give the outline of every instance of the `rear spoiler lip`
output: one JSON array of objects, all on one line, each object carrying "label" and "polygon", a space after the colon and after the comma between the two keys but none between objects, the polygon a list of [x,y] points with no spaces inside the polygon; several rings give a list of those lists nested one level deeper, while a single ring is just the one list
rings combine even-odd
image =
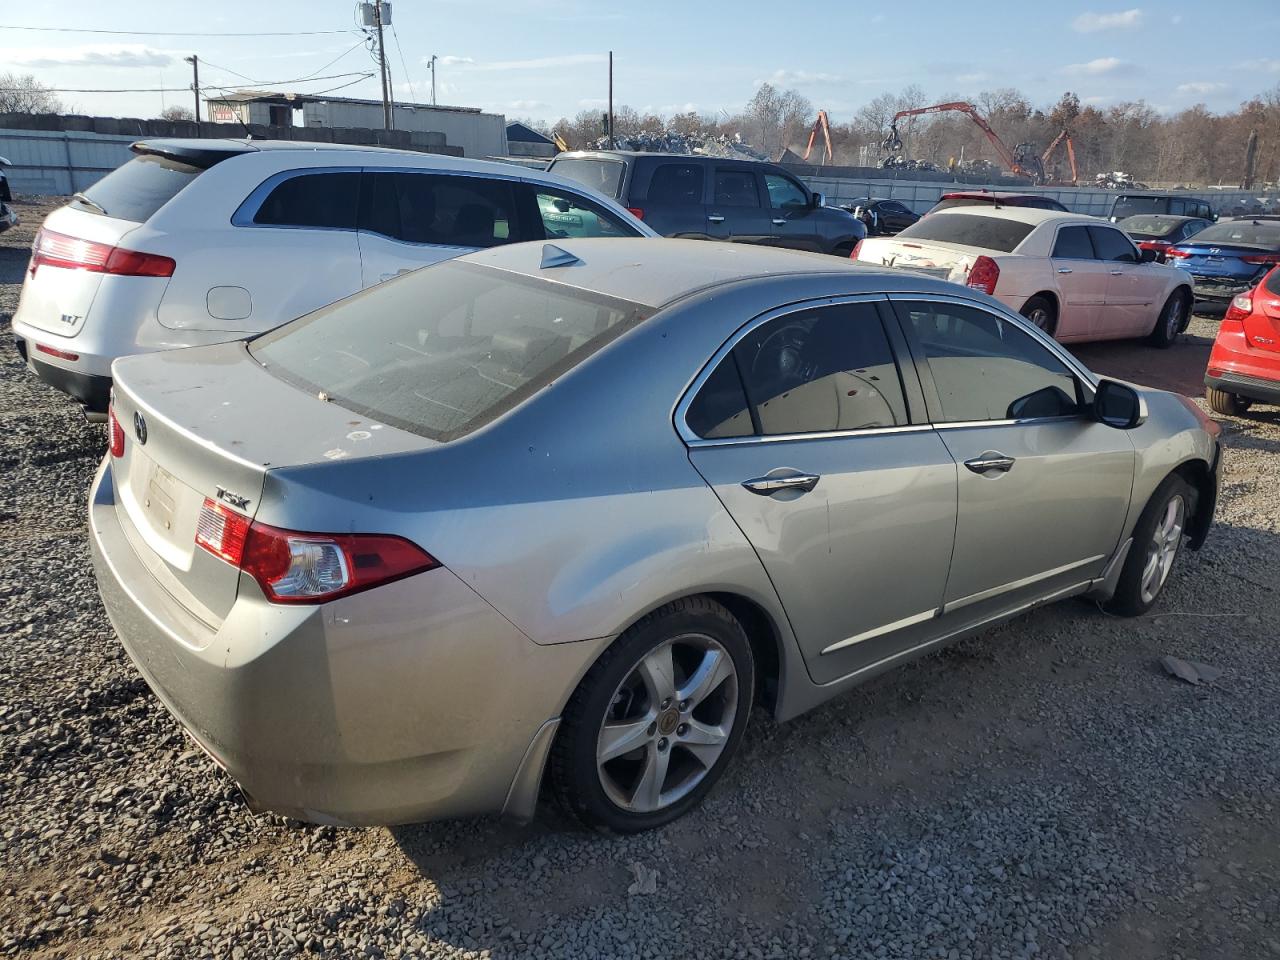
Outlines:
[{"label": "rear spoiler lip", "polygon": [[259,148],[248,143],[224,142],[228,145],[218,147],[189,145],[181,142],[158,140],[141,140],[130,144],[130,150],[135,154],[141,156],[155,156],[182,162],[201,169],[208,169],[224,160],[249,152],[259,152]]}]

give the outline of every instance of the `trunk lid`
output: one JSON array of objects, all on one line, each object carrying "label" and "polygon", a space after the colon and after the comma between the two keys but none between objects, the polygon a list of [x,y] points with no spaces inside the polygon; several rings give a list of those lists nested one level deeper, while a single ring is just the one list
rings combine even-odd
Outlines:
[{"label": "trunk lid", "polygon": [[937,241],[924,242],[912,240],[877,238],[864,240],[859,249],[858,261],[875,265],[902,268],[963,284],[976,260],[981,256],[996,258],[1002,255],[999,251],[984,251],[955,244]]},{"label": "trunk lid", "polygon": [[126,358],[113,365],[114,391],[113,411],[125,438],[123,455],[110,460],[118,515],[132,546],[160,584],[190,612],[215,629],[233,606],[239,587],[239,569],[195,545],[196,528],[206,498],[252,519],[258,509],[269,469],[357,457],[378,456],[434,446],[431,441],[369,420],[289,385],[262,369],[240,342]]},{"label": "trunk lid", "polygon": [[[30,264],[27,269],[15,320],[63,337],[75,337],[81,330],[105,275],[91,270],[56,266],[46,263],[33,270]],[[53,211],[44,221],[43,229],[75,240],[114,246],[140,225],[136,222],[99,215],[68,205]]]},{"label": "trunk lid", "polygon": [[1250,263],[1243,258],[1274,256],[1274,252],[1265,248],[1255,246],[1206,243],[1184,243],[1176,245],[1184,255],[1176,258],[1179,266],[1190,271],[1197,277],[1226,278],[1247,281],[1265,272],[1270,267],[1260,263]]}]

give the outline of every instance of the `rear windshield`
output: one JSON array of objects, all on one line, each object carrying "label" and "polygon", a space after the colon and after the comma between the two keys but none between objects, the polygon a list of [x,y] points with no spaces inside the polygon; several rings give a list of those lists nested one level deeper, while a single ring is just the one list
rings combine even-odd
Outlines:
[{"label": "rear windshield", "polygon": [[468,263],[444,262],[324,308],[253,341],[250,350],[257,360],[277,376],[363,415],[443,442],[465,434],[511,409],[650,314],[650,307],[596,295],[553,282]]},{"label": "rear windshield", "polygon": [[1168,219],[1156,216],[1134,216],[1117,223],[1118,227],[1135,237],[1141,239],[1158,239],[1166,236],[1181,228],[1183,221]]},{"label": "rear windshield", "polygon": [[949,198],[941,200],[930,209],[930,212],[935,212],[959,206],[994,205],[994,201],[989,199],[967,198]]},{"label": "rear windshield", "polygon": [[1197,233],[1192,239],[1195,243],[1239,244],[1280,250],[1280,221],[1255,221],[1239,219],[1214,224]]},{"label": "rear windshield", "polygon": [[1116,201],[1112,210],[1112,216],[1118,219],[1122,219],[1140,214],[1163,214],[1168,213],[1169,198],[1161,197],[1137,197],[1121,196]]},{"label": "rear windshield", "polygon": [[974,213],[952,213],[940,216],[927,216],[897,234],[898,240],[913,239],[954,243],[1003,252],[1012,252],[1032,230],[1034,225],[1014,220]]},{"label": "rear windshield", "polygon": [[187,186],[202,172],[202,168],[171,159],[152,155],[133,158],[82,192],[92,205],[73,199],[80,209],[128,221],[145,222],[161,207]]},{"label": "rear windshield", "polygon": [[615,199],[620,196],[620,190],[625,166],[621,161],[583,158],[571,158],[554,161],[548,171],[582,184],[604,195]]}]

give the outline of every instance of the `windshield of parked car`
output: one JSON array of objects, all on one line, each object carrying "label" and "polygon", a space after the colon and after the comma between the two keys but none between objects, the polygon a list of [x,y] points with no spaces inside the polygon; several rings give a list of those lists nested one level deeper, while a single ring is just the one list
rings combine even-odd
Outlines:
[{"label": "windshield of parked car", "polygon": [[913,239],[946,242],[1001,252],[1012,252],[1034,229],[1035,225],[1015,220],[975,213],[950,213],[926,216],[897,234],[896,240]]},{"label": "windshield of parked car", "polygon": [[203,172],[203,168],[160,156],[146,155],[133,158],[83,191],[80,197],[73,198],[71,202],[84,211],[140,223],[145,222],[162,206],[174,197]]},{"label": "windshield of parked car", "polygon": [[1193,237],[1194,243],[1225,244],[1236,244],[1271,249],[1280,249],[1280,221],[1268,221],[1240,219],[1222,222],[1209,226]]},{"label": "windshield of parked car", "polygon": [[1168,199],[1163,197],[1141,197],[1121,196],[1116,201],[1112,210],[1112,216],[1118,220],[1140,214],[1159,214],[1168,212]]},{"label": "windshield of parked car", "polygon": [[1182,227],[1183,221],[1169,219],[1157,216],[1133,216],[1117,223],[1118,227],[1126,232],[1133,238],[1144,240],[1161,239],[1173,233]]},{"label": "windshield of parked car", "polygon": [[604,297],[558,283],[483,266],[450,261],[393,280],[308,315],[253,341],[249,350],[273,374],[357,413],[444,442],[467,433],[519,404],[653,312],[637,303]]},{"label": "windshield of parked car", "polygon": [[550,172],[582,184],[611,198],[618,198],[625,166],[621,161],[590,158],[569,158],[555,161],[549,169]]}]

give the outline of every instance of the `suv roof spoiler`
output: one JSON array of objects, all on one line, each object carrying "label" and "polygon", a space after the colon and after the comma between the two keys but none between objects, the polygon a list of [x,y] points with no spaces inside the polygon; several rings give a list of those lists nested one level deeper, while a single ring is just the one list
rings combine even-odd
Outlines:
[{"label": "suv roof spoiler", "polygon": [[203,169],[207,169],[220,162],[233,156],[258,151],[256,146],[231,140],[209,141],[166,140],[139,140],[130,145],[130,151],[141,156],[150,155],[178,161]]}]

